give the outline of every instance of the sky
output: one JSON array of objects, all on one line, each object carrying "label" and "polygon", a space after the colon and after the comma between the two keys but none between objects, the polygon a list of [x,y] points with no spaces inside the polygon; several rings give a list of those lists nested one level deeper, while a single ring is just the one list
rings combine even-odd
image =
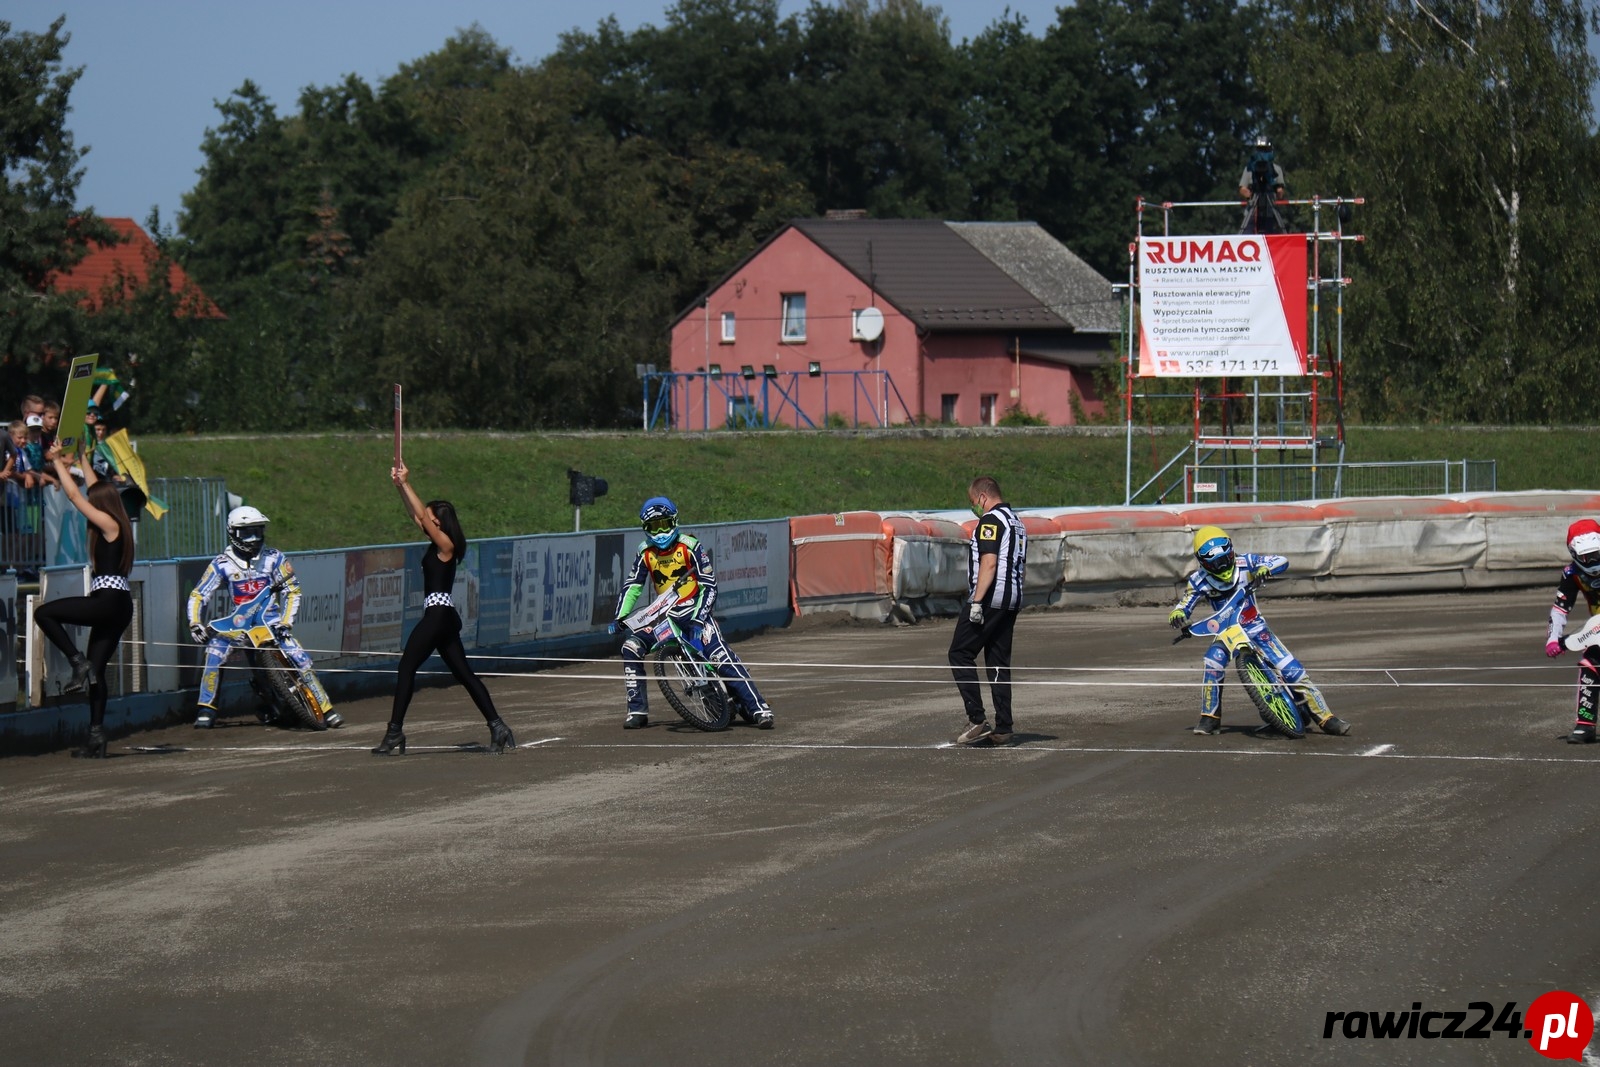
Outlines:
[{"label": "sky", "polygon": [[[45,32],[55,17],[65,15],[70,40],[63,58],[64,66],[85,68],[72,93],[67,125],[79,147],[88,146],[77,202],[106,217],[130,217],[142,223],[156,205],[166,226],[176,223],[182,195],[195,185],[205,130],[219,122],[215,107],[247,78],[256,82],[282,115],[294,114],[302,88],[334,84],[352,72],[374,86],[407,62],[437,50],[456,30],[477,23],[521,63],[533,64],[557,49],[559,35],[572,29],[591,30],[610,12],[626,30],[664,22],[668,0],[603,0],[593,6],[544,0],[321,0],[273,0],[267,3],[237,3],[227,0],[6,0],[0,15],[16,31]],[[942,6],[956,40],[977,36],[1003,9],[990,0],[947,0]],[[1011,0],[1010,6],[1037,35],[1055,21],[1058,0]],[[784,16],[803,11],[808,2],[780,0]]]}]

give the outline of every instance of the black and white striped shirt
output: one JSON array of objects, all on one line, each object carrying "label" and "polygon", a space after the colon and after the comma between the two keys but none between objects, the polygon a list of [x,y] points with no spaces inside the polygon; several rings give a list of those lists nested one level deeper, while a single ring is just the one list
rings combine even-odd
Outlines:
[{"label": "black and white striped shirt", "polygon": [[1024,526],[1009,504],[999,503],[980,517],[972,535],[969,562],[969,601],[975,595],[981,555],[996,555],[996,571],[992,588],[982,602],[985,608],[1015,611],[1021,610],[1027,545],[1027,536]]}]

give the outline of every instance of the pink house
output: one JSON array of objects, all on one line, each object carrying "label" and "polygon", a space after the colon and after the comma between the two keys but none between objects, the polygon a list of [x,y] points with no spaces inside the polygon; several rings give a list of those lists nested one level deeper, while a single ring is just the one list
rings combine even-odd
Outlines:
[{"label": "pink house", "polygon": [[672,323],[670,397],[660,404],[677,429],[716,428],[752,415],[785,425],[942,423],[992,426],[1014,407],[1061,426],[1103,409],[1092,371],[1111,359],[1119,318],[1111,283],[1034,223],[979,223],[926,220],[804,219],[789,222]]}]

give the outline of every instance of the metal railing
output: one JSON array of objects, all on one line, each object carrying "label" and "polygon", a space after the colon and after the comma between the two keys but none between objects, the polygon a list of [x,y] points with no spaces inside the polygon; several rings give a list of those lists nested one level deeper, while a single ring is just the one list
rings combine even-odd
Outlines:
[{"label": "metal railing", "polygon": [[[155,478],[149,481],[151,493],[169,508],[159,521],[143,510],[133,517],[138,559],[145,560],[209,556],[222,552],[226,546],[226,516],[228,509],[228,495],[223,478]],[[23,573],[36,572],[45,564],[47,547],[44,499],[46,492],[55,491],[44,487],[25,488],[9,482],[0,496],[0,567],[13,568]]]},{"label": "metal railing", "polygon": [[229,509],[227,491],[224,478],[157,478],[149,480],[150,494],[164,503],[168,510],[158,522],[145,511],[137,525],[136,534],[139,559],[146,560],[212,556],[226,549],[226,516]]},{"label": "metal railing", "polygon": [[1185,502],[1269,502],[1371,496],[1421,496],[1468,492],[1491,492],[1497,489],[1496,460],[1437,460],[1433,461],[1311,464],[1215,464],[1185,465]]}]

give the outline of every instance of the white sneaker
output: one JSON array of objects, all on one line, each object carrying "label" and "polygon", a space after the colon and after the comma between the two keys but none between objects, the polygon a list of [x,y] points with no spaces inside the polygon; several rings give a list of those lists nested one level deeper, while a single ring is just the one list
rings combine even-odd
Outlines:
[{"label": "white sneaker", "polygon": [[967,729],[954,740],[956,744],[971,745],[982,741],[990,736],[992,732],[992,728],[988,722],[984,721],[970,725]]}]

